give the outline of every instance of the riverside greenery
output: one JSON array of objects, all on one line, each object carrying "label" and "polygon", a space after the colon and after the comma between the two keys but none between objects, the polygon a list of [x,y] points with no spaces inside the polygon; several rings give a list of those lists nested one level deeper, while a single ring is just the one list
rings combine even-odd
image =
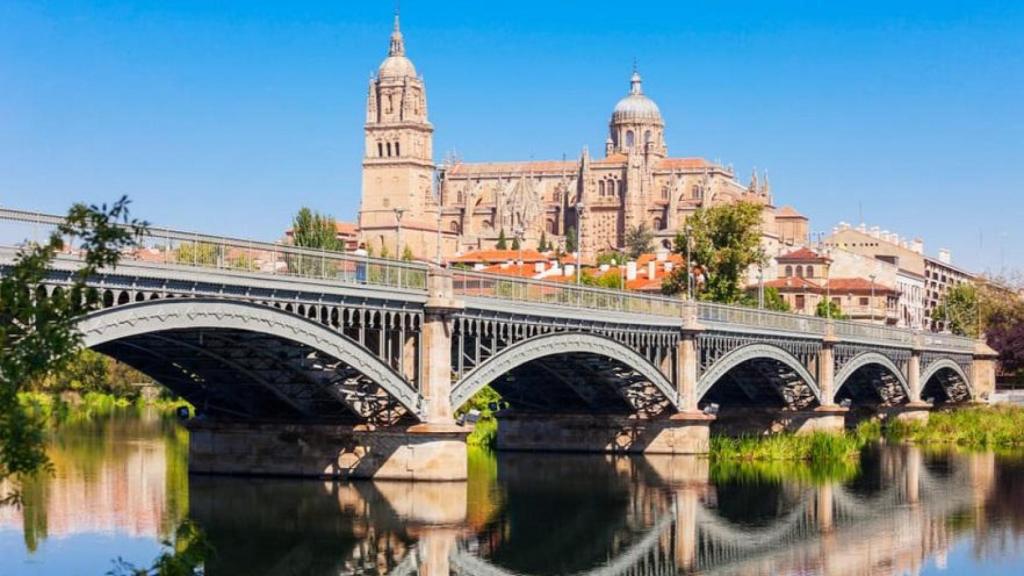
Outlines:
[{"label": "riverside greenery", "polygon": [[1024,448],[1024,407],[1008,405],[1001,406],[976,406],[935,412],[931,413],[927,423],[913,422],[893,422],[886,432],[887,437],[893,440],[907,441],[918,444],[955,446],[970,449],[1015,449]]}]

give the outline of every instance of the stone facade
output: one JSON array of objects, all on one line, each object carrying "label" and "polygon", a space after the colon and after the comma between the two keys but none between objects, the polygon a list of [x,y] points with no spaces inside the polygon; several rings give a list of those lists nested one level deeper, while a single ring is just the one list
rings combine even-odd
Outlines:
[{"label": "stone facade", "polygon": [[668,157],[663,118],[656,103],[644,94],[641,76],[634,70],[628,92],[614,107],[602,158],[593,158],[585,147],[576,160],[493,163],[465,163],[452,160],[435,169],[432,159],[432,127],[427,118],[425,86],[406,54],[397,16],[388,54],[369,86],[360,227],[368,247],[379,254],[384,247],[391,254],[401,250],[399,242],[421,258],[447,257],[472,250],[494,248],[502,231],[509,240],[518,235],[526,246],[535,247],[543,234],[555,245],[566,246],[566,236],[578,233],[585,258],[605,250],[622,248],[627,229],[644,224],[655,232],[657,244],[667,248],[687,217],[700,207],[748,200],[764,206],[764,234],[774,242],[799,243],[807,237],[807,219],[791,209],[775,210],[767,177],[754,174],[747,186],[739,182],[732,169],[697,157]]}]

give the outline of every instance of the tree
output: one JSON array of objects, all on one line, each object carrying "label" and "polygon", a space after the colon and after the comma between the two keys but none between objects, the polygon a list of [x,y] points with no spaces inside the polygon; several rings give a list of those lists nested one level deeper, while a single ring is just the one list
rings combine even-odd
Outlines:
[{"label": "tree", "polygon": [[[761,232],[760,227],[761,205],[749,202],[730,204],[698,209],[687,220],[689,231],[689,254],[695,268],[702,271],[703,282],[693,282],[699,298],[724,303],[741,302],[745,297],[743,278],[749,266],[763,261],[764,255],[760,245]],[[693,271],[687,266],[681,266],[666,278],[662,287],[663,293],[674,294],[684,291],[687,284],[687,275]],[[685,256],[687,251],[687,235],[680,230],[675,239],[674,251]]]},{"label": "tree", "polygon": [[220,253],[219,246],[206,242],[188,242],[178,246],[176,254],[176,262],[180,264],[202,266],[218,266],[220,261]]},{"label": "tree", "polygon": [[499,236],[495,248],[498,250],[508,250],[508,244],[504,229],[502,228],[499,233]]},{"label": "tree", "polygon": [[834,301],[822,299],[818,303],[815,310],[815,314],[819,317],[840,320],[845,320],[849,317],[843,313],[839,304]]},{"label": "tree", "polygon": [[344,242],[338,239],[336,222],[333,217],[313,211],[307,207],[301,207],[293,219],[292,228],[292,237],[294,246],[335,251],[344,251]]},{"label": "tree", "polygon": [[542,231],[542,234],[537,248],[538,252],[544,253],[549,251],[550,249],[546,235],[546,231]]},{"label": "tree", "polygon": [[[123,251],[137,246],[139,237],[146,232],[147,223],[129,218],[128,198],[123,197],[111,206],[74,205],[63,222],[44,244],[30,243],[21,248],[13,264],[0,279],[0,369],[0,480],[11,478],[20,484],[22,478],[50,467],[44,448],[42,423],[30,415],[18,401],[18,392],[49,372],[61,370],[81,347],[81,336],[76,327],[77,318],[95,308],[98,297],[95,291],[87,288],[86,281],[100,270],[116,266]],[[72,276],[70,286],[48,297],[39,289],[56,254],[64,248],[66,237],[78,239],[82,257],[81,265]],[[19,494],[17,487],[11,493],[0,495],[0,503],[18,501]]]},{"label": "tree", "polygon": [[514,250],[519,250],[521,249],[521,245],[520,240],[518,236],[514,236],[512,240],[511,249]]},{"label": "tree", "polygon": [[777,288],[771,287],[766,287],[764,290],[764,308],[768,310],[787,312],[791,310],[789,303],[784,299]]},{"label": "tree", "polygon": [[625,249],[626,254],[630,260],[636,260],[643,254],[653,252],[653,241],[654,235],[652,231],[647,227],[646,223],[642,223],[638,226],[630,227],[627,231],[625,237]]},{"label": "tree", "polygon": [[963,283],[952,288],[946,292],[940,304],[932,312],[932,320],[940,324],[955,334],[978,338],[981,319],[979,312],[979,290],[973,283]]},{"label": "tree", "polygon": [[401,258],[404,261],[413,261],[414,257],[413,253],[409,245],[406,245],[403,250]]},{"label": "tree", "polygon": [[603,251],[597,254],[596,260],[597,266],[608,265],[616,265],[625,264],[626,259],[624,254],[611,250],[607,251]]},{"label": "tree", "polygon": [[565,248],[566,252],[571,253],[576,252],[577,248],[577,232],[575,226],[571,226],[566,230],[565,244]]}]

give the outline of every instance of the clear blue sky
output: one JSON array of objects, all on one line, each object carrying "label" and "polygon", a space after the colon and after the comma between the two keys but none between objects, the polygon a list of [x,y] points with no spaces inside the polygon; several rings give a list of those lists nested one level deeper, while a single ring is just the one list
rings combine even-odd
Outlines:
[{"label": "clear blue sky", "polygon": [[[612,105],[624,93],[634,57],[665,117],[670,154],[721,159],[746,179],[752,167],[768,169],[778,204],[792,204],[811,217],[814,230],[857,219],[924,239],[929,253],[949,246],[957,263],[976,269],[1024,268],[1024,2],[572,2],[403,1],[402,18],[408,52],[426,81],[437,158],[454,149],[467,161],[575,157],[584,145],[600,154]],[[21,1],[0,1],[0,205],[61,212],[74,200],[101,201],[129,194],[138,215],[158,224],[269,239],[278,237],[300,204],[353,220],[358,208],[366,81],[386,52],[392,2]]]}]

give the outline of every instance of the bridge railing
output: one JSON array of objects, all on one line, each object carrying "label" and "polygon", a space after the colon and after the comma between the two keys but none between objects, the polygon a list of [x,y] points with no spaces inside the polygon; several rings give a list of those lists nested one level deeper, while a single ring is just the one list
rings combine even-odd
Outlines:
[{"label": "bridge railing", "polygon": [[[139,247],[122,255],[122,261],[134,261],[152,265],[181,266],[226,271],[323,280],[360,285],[371,285],[426,291],[427,267],[423,264],[362,256],[340,252],[303,248],[282,244],[208,235],[162,228],[151,227],[148,234],[140,240]],[[0,208],[0,222],[4,223],[0,244],[20,245],[29,241],[44,242],[63,220],[58,216]],[[66,256],[78,256],[74,238],[66,239]]]},{"label": "bridge railing", "polygon": [[857,340],[887,343],[898,346],[909,346],[914,343],[915,331],[864,322],[857,322],[845,320],[833,320],[835,335],[841,339],[850,340]]},{"label": "bridge railing", "polygon": [[452,270],[454,293],[459,296],[490,298],[540,304],[547,304],[577,308],[681,318],[685,302],[678,299],[648,295],[625,291],[599,288],[557,282],[529,279],[457,269]]},{"label": "bridge railing", "polygon": [[926,349],[933,349],[937,348],[967,351],[973,351],[977,343],[974,339],[967,337],[941,333],[924,333],[922,345]]},{"label": "bridge railing", "polygon": [[738,325],[751,328],[773,331],[781,331],[821,335],[825,334],[825,320],[817,317],[740,306],[720,304],[709,302],[697,302],[697,319],[702,322]]}]

